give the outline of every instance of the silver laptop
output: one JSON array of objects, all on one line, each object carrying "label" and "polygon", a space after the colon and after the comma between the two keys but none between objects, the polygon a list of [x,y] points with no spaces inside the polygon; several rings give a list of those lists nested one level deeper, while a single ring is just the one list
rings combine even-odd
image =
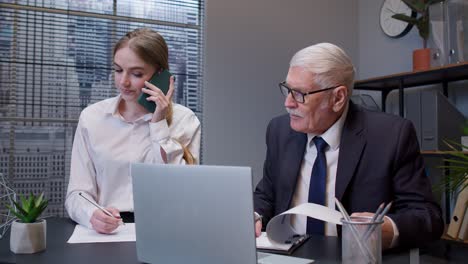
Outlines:
[{"label": "silver laptop", "polygon": [[259,253],[258,260],[256,251],[254,225],[252,182],[251,169],[247,167],[169,165],[138,164],[131,165],[131,173],[133,181],[134,208],[136,229],[136,243],[138,260],[147,263],[223,263],[228,264],[285,263],[304,264],[312,261],[293,257]]}]

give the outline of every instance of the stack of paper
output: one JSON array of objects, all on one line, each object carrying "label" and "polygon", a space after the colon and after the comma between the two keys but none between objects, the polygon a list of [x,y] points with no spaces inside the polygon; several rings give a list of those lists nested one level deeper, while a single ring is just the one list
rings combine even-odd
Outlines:
[{"label": "stack of paper", "polygon": [[80,225],[76,225],[74,231],[72,235],[66,243],[86,243],[109,242],[119,242],[136,241],[135,230],[135,223],[127,223],[118,227],[112,234],[101,234],[92,229],[89,229],[85,227]]}]

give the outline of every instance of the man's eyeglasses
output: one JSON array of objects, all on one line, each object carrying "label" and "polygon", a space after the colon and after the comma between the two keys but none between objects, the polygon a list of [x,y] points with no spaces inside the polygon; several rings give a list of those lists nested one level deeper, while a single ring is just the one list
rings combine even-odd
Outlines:
[{"label": "man's eyeglasses", "polygon": [[279,87],[282,94],[286,97],[290,94],[291,94],[294,100],[299,103],[304,103],[305,101],[305,96],[308,95],[317,93],[337,88],[338,87],[342,85],[339,85],[322,89],[317,90],[305,93],[292,89],[291,88],[287,86],[285,81],[284,81],[280,83],[279,82]]}]

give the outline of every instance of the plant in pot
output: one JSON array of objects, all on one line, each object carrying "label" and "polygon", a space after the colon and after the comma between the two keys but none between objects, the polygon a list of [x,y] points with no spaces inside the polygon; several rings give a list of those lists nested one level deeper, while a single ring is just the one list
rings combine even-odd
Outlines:
[{"label": "plant in pot", "polygon": [[445,144],[449,147],[450,151],[444,151],[444,153],[447,157],[443,159],[445,165],[439,167],[445,170],[445,175],[440,183],[435,185],[433,189],[439,193],[445,193],[450,195],[455,203],[455,207],[451,213],[452,216],[447,231],[447,235],[456,239],[468,239],[468,232],[466,229],[460,230],[461,223],[465,221],[466,216],[465,212],[468,198],[468,153],[462,150],[468,148],[466,145],[449,140],[445,140]]},{"label": "plant in pot", "polygon": [[441,192],[442,191],[448,192],[452,196],[462,191],[468,187],[468,153],[462,150],[468,148],[468,147],[453,141],[447,140],[446,139],[445,144],[451,149],[443,152],[449,157],[442,159],[448,165],[440,166],[441,169],[446,169],[449,173],[442,180],[440,184],[434,186],[434,190]]},{"label": "plant in pot", "polygon": [[417,27],[420,36],[423,40],[423,49],[418,49],[413,52],[413,70],[425,70],[430,68],[430,50],[427,46],[427,42],[430,34],[430,29],[429,24],[430,20],[429,15],[429,9],[430,5],[441,2],[443,2],[446,0],[402,0],[409,7],[418,14],[416,18],[402,14],[396,14],[392,16],[395,19],[403,21],[408,23]]},{"label": "plant in pot", "polygon": [[46,221],[43,219],[37,219],[46,208],[49,202],[44,197],[44,192],[37,196],[32,193],[27,197],[19,195],[21,201],[13,201],[14,207],[7,206],[11,213],[16,216],[17,219],[11,224],[10,243],[10,250],[17,254],[28,254],[38,252],[44,250],[46,247]]}]

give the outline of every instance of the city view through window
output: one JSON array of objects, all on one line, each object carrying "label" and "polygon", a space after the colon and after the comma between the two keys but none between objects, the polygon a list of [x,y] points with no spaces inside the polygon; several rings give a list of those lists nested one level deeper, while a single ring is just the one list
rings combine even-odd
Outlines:
[{"label": "city view through window", "polygon": [[[44,190],[50,204],[44,216],[65,216],[64,203],[69,175],[72,143],[80,112],[88,105],[119,94],[114,85],[112,65],[112,48],[114,43],[127,32],[140,27],[148,27],[159,31],[167,41],[169,48],[170,70],[176,77],[176,89],[173,101],[186,106],[196,113],[202,123],[203,47],[203,0],[164,0],[154,1],[132,0],[70,0],[42,1],[0,0],[0,170],[16,193],[26,194],[32,191],[36,194]],[[0,214],[5,214],[6,209],[2,204]]]}]

